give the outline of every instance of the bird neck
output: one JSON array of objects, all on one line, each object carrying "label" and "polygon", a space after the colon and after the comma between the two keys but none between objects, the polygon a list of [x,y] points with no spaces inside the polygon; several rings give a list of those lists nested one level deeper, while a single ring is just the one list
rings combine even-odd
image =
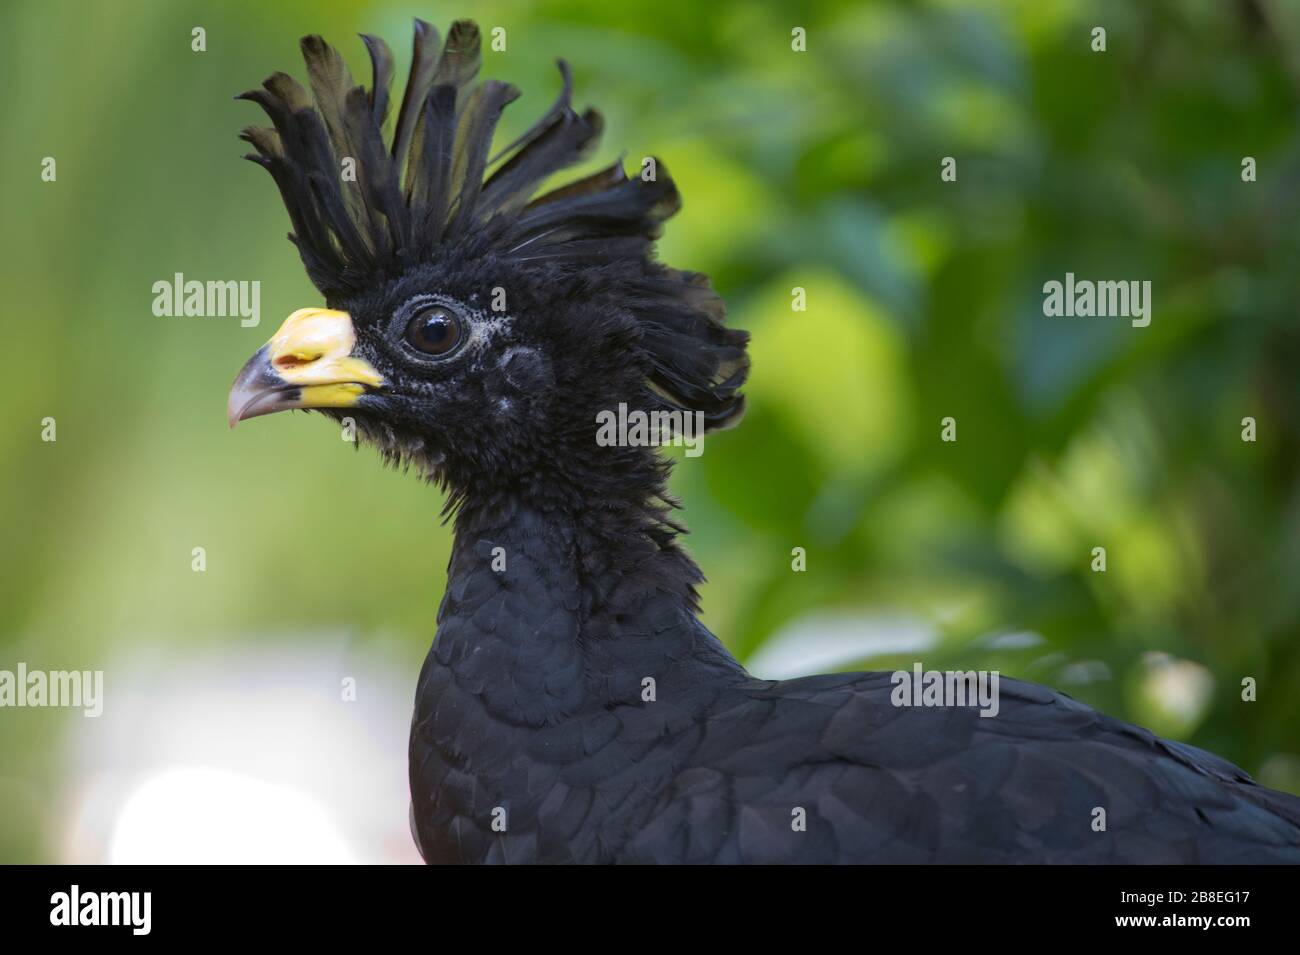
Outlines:
[{"label": "bird neck", "polygon": [[679,687],[745,678],[743,669],[697,619],[695,584],[702,579],[697,567],[674,540],[676,531],[663,523],[663,513],[654,509],[546,509],[507,495],[464,502],[457,516],[455,540],[433,656],[480,685],[489,704],[494,696],[535,725],[563,718],[584,709],[642,700],[647,678]]}]

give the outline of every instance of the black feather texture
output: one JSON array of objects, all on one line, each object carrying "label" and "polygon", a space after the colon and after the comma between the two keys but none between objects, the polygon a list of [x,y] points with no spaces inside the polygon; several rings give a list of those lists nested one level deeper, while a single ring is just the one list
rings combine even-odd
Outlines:
[{"label": "black feather texture", "polygon": [[662,224],[682,206],[676,186],[660,162],[652,179],[627,177],[620,162],[535,198],[534,191],[552,175],[587,158],[604,129],[601,115],[592,108],[578,114],[571,105],[572,79],[566,62],[559,61],[562,89],[552,107],[513,142],[493,155],[492,139],[503,110],[520,95],[515,86],[491,80],[475,84],[480,64],[480,33],[473,21],[456,21],[440,47],[438,30],[416,19],[412,63],[390,138],[384,132],[394,71],[392,54],[382,39],[363,34],[372,65],[371,88],[356,84],[341,56],[318,35],[300,41],[311,92],[279,71],[240,98],[260,104],[273,127],[247,127],[240,136],[256,150],[246,157],[271,172],[289,214],[295,243],[312,283],[332,302],[362,294],[423,264],[433,262],[449,247],[497,256],[516,268],[578,270],[625,261],[644,264],[628,293],[633,315],[641,322],[641,343],[652,370],[647,381],[655,402],[667,410],[701,412],[709,429],[735,424],[745,407],[738,390],[747,375],[746,333],[723,326],[723,304],[702,275],[668,269],[651,261]]}]

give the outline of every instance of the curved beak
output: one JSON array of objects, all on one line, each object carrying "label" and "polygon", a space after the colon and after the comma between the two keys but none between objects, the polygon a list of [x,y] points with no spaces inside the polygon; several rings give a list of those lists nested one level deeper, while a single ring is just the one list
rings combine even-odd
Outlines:
[{"label": "curved beak", "polygon": [[336,408],[354,406],[363,394],[384,384],[382,376],[365,360],[351,355],[357,338],[348,313],[327,309],[309,308],[299,310],[290,315],[269,342],[257,351],[239,373],[230,391],[228,401],[228,422],[232,428],[241,420],[291,409]]}]

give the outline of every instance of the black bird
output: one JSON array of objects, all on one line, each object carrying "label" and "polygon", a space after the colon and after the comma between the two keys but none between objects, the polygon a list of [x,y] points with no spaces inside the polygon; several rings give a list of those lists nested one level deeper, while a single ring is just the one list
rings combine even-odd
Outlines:
[{"label": "black bird", "polygon": [[417,20],[411,69],[390,140],[384,134],[394,59],[381,39],[365,36],[374,72],[370,90],[354,84],[339,54],[316,35],[301,40],[312,94],[281,72],[244,97],[264,107],[274,126],[243,131],[282,192],[301,259],[328,306],[297,311],[241,371],[229,396],[229,422],[298,407],[345,419],[388,460],[417,466],[445,489],[456,536],[435,640],[419,678],[409,747],[413,835],[428,862],[1300,862],[1300,799],[1263,788],[1223,759],[1107,717],[1043,686],[1002,680],[998,715],[985,719],[973,706],[895,707],[890,673],[828,675],[782,682],[752,678],[696,616],[700,571],[681,547],[666,484],[669,467],[653,447],[598,443],[597,416],[607,411],[685,414],[714,430],[742,416],[747,334],[723,325],[724,305],[705,277],[655,262],[652,243],[681,202],[665,166],[628,178],[620,162],[535,198],[540,183],[588,155],[602,131],[599,113],[573,111],[566,64],[559,100],[520,138],[491,155],[493,129],[518,90],[495,80],[476,84],[480,36],[473,22],[455,22],[440,50],[437,31]]}]

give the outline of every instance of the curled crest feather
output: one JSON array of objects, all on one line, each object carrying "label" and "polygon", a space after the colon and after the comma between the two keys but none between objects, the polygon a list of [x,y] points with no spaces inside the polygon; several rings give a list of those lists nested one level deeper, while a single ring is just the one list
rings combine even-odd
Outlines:
[{"label": "curled crest feather", "polygon": [[490,145],[503,110],[520,95],[513,85],[492,80],[476,83],[481,57],[480,33],[473,21],[455,21],[442,43],[435,27],[416,19],[411,66],[390,134],[386,136],[395,60],[382,38],[361,35],[371,60],[371,87],[356,84],[340,54],[316,34],[300,40],[310,91],[285,73],[275,72],[258,88],[238,96],[261,105],[273,125],[243,129],[241,137],[255,149],[246,157],[270,171],[289,214],[295,244],[310,278],[329,302],[344,300],[433,260],[452,245],[498,255],[520,268],[572,270],[624,261],[643,265],[628,288],[630,313],[638,320],[640,345],[649,363],[648,386],[664,408],[702,412],[709,428],[735,423],[744,408],[738,390],[748,371],[745,333],[722,326],[723,305],[702,275],[664,268],[650,259],[663,222],[681,208],[675,184],[659,162],[654,178],[627,177],[621,161],[540,196],[533,195],[548,176],[585,160],[600,139],[604,120],[594,108],[578,113],[571,105],[572,79],[566,62],[557,61],[563,85],[553,105],[517,139],[493,154]]}]

